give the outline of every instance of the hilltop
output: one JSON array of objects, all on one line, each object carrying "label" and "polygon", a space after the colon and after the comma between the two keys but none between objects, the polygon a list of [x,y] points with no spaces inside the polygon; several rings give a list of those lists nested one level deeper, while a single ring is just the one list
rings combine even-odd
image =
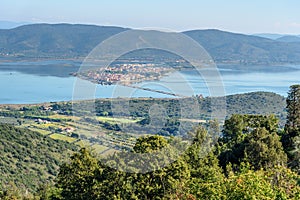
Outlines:
[{"label": "hilltop", "polygon": [[300,43],[288,43],[260,37],[249,35],[240,34],[210,29],[212,30],[196,30],[183,32],[198,42],[209,52],[216,62],[228,62],[240,64],[263,64],[286,63],[296,63],[300,61],[299,57],[300,55]]},{"label": "hilltop", "polygon": [[84,56],[96,46],[100,42],[115,34],[116,34],[127,29],[124,28],[104,26],[86,25],[58,24],[33,24],[21,26],[13,29],[3,30],[5,29],[0,30],[0,52],[3,54],[11,54],[19,56],[30,57],[34,56],[35,57],[69,57]]}]

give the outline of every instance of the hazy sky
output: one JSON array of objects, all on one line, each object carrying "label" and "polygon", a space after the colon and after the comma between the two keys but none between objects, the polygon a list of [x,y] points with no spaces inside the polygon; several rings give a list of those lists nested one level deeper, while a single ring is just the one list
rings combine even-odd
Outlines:
[{"label": "hazy sky", "polygon": [[59,23],[61,22],[76,23],[85,23],[103,25],[115,25],[125,27],[141,28],[146,27],[154,27],[163,28],[180,31],[182,30],[214,28],[219,29],[237,32],[250,33],[255,33],[268,32],[277,33],[300,34],[300,0],[201,0],[0,0],[0,21],[15,21]]}]

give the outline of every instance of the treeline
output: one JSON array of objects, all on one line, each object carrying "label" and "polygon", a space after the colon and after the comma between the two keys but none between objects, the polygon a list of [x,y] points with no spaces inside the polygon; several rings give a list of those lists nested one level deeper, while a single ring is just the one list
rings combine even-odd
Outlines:
[{"label": "treeline", "polygon": [[[177,99],[166,99],[142,98],[140,99],[107,99],[95,100],[95,102],[84,101],[76,103],[74,106],[75,110],[75,114],[87,114],[83,111],[91,110],[95,109],[95,114],[101,116],[113,116],[111,115],[120,116],[128,114],[133,117],[141,117],[148,118],[149,108],[155,103],[160,105],[166,109],[168,117],[180,117],[181,107],[185,100]],[[238,94],[226,96],[226,111],[228,116],[235,114],[265,114],[272,113],[279,117],[281,121],[286,119],[285,104],[286,99],[284,97],[274,93],[266,92],[250,92],[252,93]],[[210,119],[213,105],[211,104],[217,100],[211,100],[225,97],[206,97],[204,98],[198,98],[199,110],[203,118]],[[124,113],[124,109],[124,105],[126,109],[128,113]],[[60,107],[69,110],[62,106]],[[65,106],[69,107],[66,103]],[[81,110],[84,113],[80,113]]]},{"label": "treeline", "polygon": [[[59,106],[69,113],[80,116],[86,116],[91,119],[94,116],[104,116],[123,117],[129,116],[135,118],[141,118],[140,122],[132,127],[131,132],[137,132],[141,126],[150,125],[149,109],[155,104],[159,105],[165,109],[165,113],[167,120],[163,129],[159,133],[159,135],[166,136],[176,136],[185,134],[179,131],[180,123],[180,119],[183,118],[182,113],[182,109],[186,113],[195,113],[193,106],[188,107],[190,102],[196,102],[198,105],[199,113],[195,114],[194,119],[211,120],[211,116],[214,108],[214,103],[220,100],[226,102],[226,113],[228,117],[234,114],[256,114],[265,115],[269,113],[275,114],[280,120],[280,126],[283,127],[286,119],[285,103],[285,99],[284,97],[274,93],[264,92],[253,92],[244,94],[230,95],[225,97],[218,97],[210,98],[212,97],[188,99],[156,99],[152,98],[130,99],[103,99],[92,101],[83,101],[74,103],[71,109],[67,104]],[[121,129],[117,125],[111,126],[108,124],[103,124],[106,129],[119,131]]]}]

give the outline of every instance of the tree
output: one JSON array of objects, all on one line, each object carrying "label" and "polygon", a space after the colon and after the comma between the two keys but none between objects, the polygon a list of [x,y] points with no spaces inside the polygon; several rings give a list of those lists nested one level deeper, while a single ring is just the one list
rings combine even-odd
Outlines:
[{"label": "tree", "polygon": [[274,132],[270,133],[264,128],[259,128],[254,130],[253,130],[251,134],[247,136],[244,142],[244,158],[243,160],[248,162],[257,170],[263,168],[265,169],[272,168],[278,165],[285,166],[287,162],[287,156],[284,151],[282,145],[280,141],[280,137]]},{"label": "tree", "polygon": [[240,173],[230,173],[228,178],[226,178],[223,184],[223,189],[222,193],[224,193],[226,197],[226,199],[262,199],[277,199],[277,192],[272,186],[272,185],[266,176],[263,170],[255,171],[254,171],[250,169],[246,165],[246,168],[242,168]]},{"label": "tree", "polygon": [[213,199],[211,198],[221,199],[221,196],[219,196],[221,189],[221,184],[224,177],[222,173],[222,169],[219,167],[219,163],[217,158],[214,154],[214,148],[213,146],[216,134],[219,134],[218,123],[215,121],[211,121],[208,131],[203,127],[201,126],[196,127],[190,134],[194,139],[192,144],[186,151],[184,156],[185,160],[188,164],[191,175],[189,182],[189,195],[185,198],[190,198],[190,195],[198,199]]},{"label": "tree", "polygon": [[0,189],[0,199],[3,200],[26,200],[33,199],[33,197],[27,190],[25,193],[12,182],[8,182],[10,183],[6,184],[6,189],[4,189],[2,193]]},{"label": "tree", "polygon": [[161,136],[149,136],[147,137],[142,137],[138,138],[133,149],[135,153],[150,153],[154,151],[160,150],[162,148],[166,147],[168,143],[168,141]]},{"label": "tree", "polygon": [[96,191],[97,185],[96,176],[99,172],[98,161],[95,156],[90,151],[83,147],[79,152],[72,155],[69,163],[64,163],[60,168],[59,173],[57,177],[57,187],[61,189],[61,194],[62,198],[67,200],[71,199],[75,200],[92,199],[98,199],[99,194],[97,189]]},{"label": "tree", "polygon": [[300,85],[291,85],[289,90],[287,99],[286,100],[287,117],[286,128],[289,134],[294,134],[294,132],[299,132],[300,128]]},{"label": "tree", "polygon": [[282,137],[282,142],[285,150],[288,155],[289,159],[289,166],[290,166],[295,169],[299,170],[300,161],[299,158],[299,150],[297,142],[298,141],[297,139],[300,135],[300,85],[291,85],[290,88],[286,102],[287,103],[286,107],[287,111],[287,119],[285,127],[285,133]]},{"label": "tree", "polygon": [[299,174],[286,167],[282,166],[275,166],[275,167],[264,170],[264,175],[269,181],[272,185],[275,190],[276,188],[277,194],[278,192],[277,199],[300,199],[300,186],[299,182],[300,178]]},{"label": "tree", "polygon": [[[102,199],[162,199],[170,194],[175,194],[179,188],[186,188],[190,175],[189,168],[187,164],[181,157],[165,166],[160,165],[173,159],[176,154],[172,149],[170,143],[175,141],[166,139],[160,136],[148,136],[146,137],[141,137],[137,140],[136,144],[131,152],[119,152],[105,158],[98,159],[91,151],[85,148],[81,149],[79,153],[75,153],[71,158],[69,162],[62,165],[57,178],[57,186],[61,191],[61,195],[62,199]],[[144,168],[150,171],[140,171]]]},{"label": "tree", "polygon": [[[238,165],[243,161],[245,161],[245,159],[258,169],[261,167],[266,167],[266,165],[275,164],[277,159],[281,162],[285,163],[286,161],[285,154],[282,150],[282,145],[279,137],[276,132],[278,128],[278,119],[273,115],[266,116],[260,115],[239,115],[235,114],[230,118],[226,120],[224,126],[223,135],[219,141],[221,152],[219,156],[219,162],[225,171],[227,164],[231,163]],[[269,155],[268,151],[272,151]]]},{"label": "tree", "polygon": [[[137,140],[132,153],[121,152],[114,155],[113,161],[116,163],[114,168],[118,169],[129,170],[136,173],[126,173],[122,172],[123,176],[114,180],[125,180],[120,184],[119,182],[111,185],[116,194],[121,198],[128,199],[161,199],[170,194],[175,194],[179,188],[185,188],[190,175],[189,168],[186,162],[181,157],[177,157],[172,145],[176,146],[177,142],[181,143],[175,139],[166,140],[163,136],[145,136],[137,139]],[[121,172],[116,170],[114,174]],[[105,162],[109,162],[108,158]],[[116,185],[120,185],[120,187],[116,187]]]},{"label": "tree", "polygon": [[184,155],[185,159],[189,166],[190,167],[191,175],[194,178],[199,178],[203,181],[210,180],[214,181],[221,173],[221,170],[218,165],[218,160],[216,156],[214,154],[214,149],[211,145],[211,138],[210,138],[207,130],[201,126],[197,126],[199,127],[196,127],[192,134],[194,137],[193,143],[186,151]]},{"label": "tree", "polygon": [[260,128],[264,127],[265,129],[271,133],[273,132],[277,132],[279,120],[273,115],[249,115],[233,114],[229,119],[225,120],[224,128],[223,130],[223,134],[220,140],[221,143],[226,144],[227,147],[231,147],[237,144],[242,142],[245,138],[252,130],[256,128]]},{"label": "tree", "polygon": [[289,166],[293,169],[295,169],[300,175],[300,136],[296,136],[295,138],[294,136],[292,143],[293,141],[293,149],[290,153],[292,154],[292,158],[289,164]]}]

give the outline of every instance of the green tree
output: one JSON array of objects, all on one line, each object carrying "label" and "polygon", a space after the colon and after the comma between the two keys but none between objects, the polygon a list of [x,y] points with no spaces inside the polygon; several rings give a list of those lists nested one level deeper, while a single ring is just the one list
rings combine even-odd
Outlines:
[{"label": "green tree", "polygon": [[226,197],[225,199],[233,199],[231,200],[239,199],[243,200],[262,199],[276,199],[277,195],[270,182],[266,177],[263,170],[255,171],[254,171],[250,169],[246,165],[246,168],[242,168],[240,173],[230,173],[228,178],[225,179],[224,183],[223,192]]},{"label": "green tree", "polygon": [[133,149],[135,153],[150,153],[154,151],[157,151],[167,146],[168,142],[168,141],[161,136],[149,136],[145,137],[142,137],[138,138]]},{"label": "green tree", "polygon": [[282,166],[275,166],[275,167],[265,170],[264,173],[265,176],[269,181],[277,192],[277,199],[293,199],[297,200],[300,199],[300,182],[299,184],[300,177],[297,173],[286,167]]},{"label": "green tree", "polygon": [[13,182],[8,182],[10,183],[6,184],[6,188],[5,188],[2,193],[0,190],[0,199],[3,200],[28,200],[33,199],[33,197],[28,191],[28,190],[25,192],[16,186]]},{"label": "green tree", "polygon": [[289,159],[289,166],[293,168],[294,169],[299,170],[300,162],[299,157],[300,151],[297,143],[298,139],[296,138],[300,137],[300,85],[292,85],[289,90],[287,99],[286,100],[287,118],[285,128],[285,132],[282,137],[282,142]]},{"label": "green tree", "polygon": [[226,120],[224,126],[223,135],[220,139],[219,146],[220,144],[220,151],[219,160],[220,164],[225,171],[227,165],[231,163],[238,167],[238,166],[242,161],[246,161],[252,164],[256,169],[268,167],[276,165],[279,163],[286,163],[286,156],[283,150],[280,138],[277,133],[278,125],[278,119],[273,115],[266,116],[260,115],[233,115],[232,117]]},{"label": "green tree", "polygon": [[209,135],[208,131],[203,127],[199,126],[195,128],[195,129],[191,134],[192,134],[194,138],[193,143],[186,151],[184,155],[185,159],[189,166],[191,173],[191,177],[195,178],[199,178],[203,180],[204,181],[209,180],[213,180],[221,174],[221,170],[218,165],[218,161],[217,157],[213,154],[214,149],[212,141],[213,140]]},{"label": "green tree", "polygon": [[67,200],[71,199],[75,200],[92,199],[97,199],[99,194],[97,193],[98,191],[96,190],[97,186],[96,176],[99,172],[98,161],[95,157],[90,151],[83,147],[79,152],[71,156],[70,162],[63,164],[60,168],[59,173],[57,177],[57,187],[61,189],[61,194],[62,198]]},{"label": "green tree", "polygon": [[289,134],[296,134],[293,132],[299,132],[300,128],[300,85],[291,85],[289,90],[287,99],[286,100],[287,117],[286,128]]},{"label": "green tree", "polygon": [[233,114],[229,119],[225,120],[222,137],[221,136],[220,142],[230,148],[231,147],[237,144],[242,142],[245,138],[252,130],[256,128],[260,128],[264,127],[267,131],[272,132],[277,132],[279,120],[273,115],[249,115]]},{"label": "green tree", "polygon": [[219,162],[217,158],[214,154],[214,145],[215,135],[218,134],[218,124],[215,122],[211,122],[208,130],[201,126],[196,127],[190,134],[194,139],[192,144],[186,151],[184,155],[185,159],[188,164],[191,175],[189,183],[189,189],[186,198],[209,199],[221,199],[220,193],[221,191],[221,184],[224,177],[222,170],[219,166]]},{"label": "green tree", "polygon": [[242,115],[235,114],[230,117],[230,118],[225,120],[224,127],[222,132],[223,132],[222,138],[219,140],[223,143],[224,143],[228,146],[232,146],[243,141],[245,136],[244,132],[246,125],[246,124],[244,120],[244,116]]},{"label": "green tree", "polygon": [[290,151],[291,158],[289,164],[289,166],[293,169],[295,169],[300,175],[300,136],[297,136],[293,138],[292,143],[293,141],[293,146],[292,146],[293,148],[291,152]]},{"label": "green tree", "polygon": [[[135,171],[135,173],[126,173],[122,172],[122,177],[117,179],[127,180],[120,183],[115,183],[110,186],[115,188],[115,196],[122,199],[162,199],[171,194],[176,194],[176,193],[180,187],[183,192],[187,186],[187,182],[189,179],[190,174],[188,166],[184,160],[178,156],[173,148],[175,146],[181,142],[174,139],[167,140],[161,136],[147,136],[138,138],[131,154],[121,152],[115,155],[112,160],[116,163],[114,168],[125,170]],[[120,187],[116,189],[116,185],[120,185]],[[119,174],[121,172],[117,171],[115,173]],[[145,170],[147,171],[140,171]]]},{"label": "green tree", "polygon": [[275,132],[271,133],[264,128],[259,128],[253,130],[251,134],[248,135],[243,143],[244,147],[245,147],[244,152],[244,161],[248,161],[255,169],[265,168],[264,169],[272,168],[278,165],[284,166],[287,162],[287,156],[284,151],[281,143],[280,138]]},{"label": "green tree", "polygon": [[[177,192],[180,188],[185,192],[182,188],[187,188],[187,183],[190,176],[189,168],[185,161],[180,157],[173,162],[169,163],[177,154],[173,151],[170,144],[175,139],[167,140],[160,136],[149,136],[139,138],[136,143],[132,152],[119,152],[105,158],[98,159],[88,150],[84,148],[72,156],[69,162],[62,165],[57,178],[57,187],[60,191],[62,199],[153,199],[162,199]],[[141,171],[142,167],[146,167],[147,171]],[[168,163],[164,167],[163,162]],[[130,173],[125,171],[132,171]]]}]

